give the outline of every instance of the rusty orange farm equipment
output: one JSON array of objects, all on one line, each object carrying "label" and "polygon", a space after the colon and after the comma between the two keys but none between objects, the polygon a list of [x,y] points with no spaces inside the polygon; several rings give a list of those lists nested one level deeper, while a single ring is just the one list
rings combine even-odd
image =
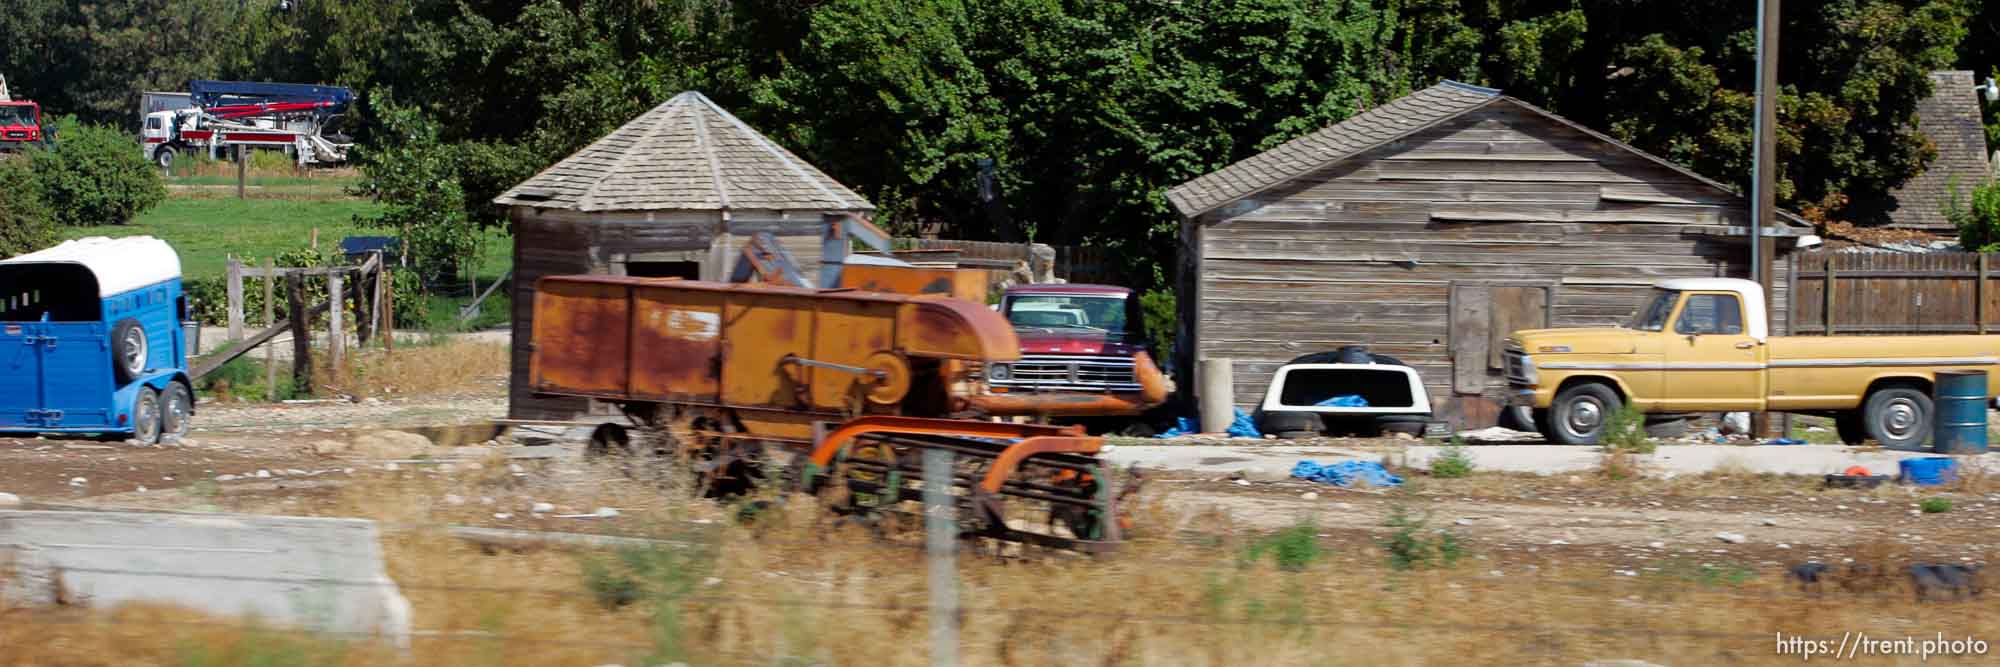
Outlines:
[{"label": "rusty orange farm equipment", "polygon": [[1104,442],[1076,428],[994,421],[991,417],[1105,414],[1141,409],[1165,400],[1166,379],[1142,352],[1135,361],[1145,391],[1134,397],[1053,394],[1009,395],[989,393],[978,378],[984,364],[1017,360],[1020,346],[1008,321],[983,305],[943,296],[775,285],[589,275],[544,277],[537,283],[530,380],[537,393],[594,398],[618,406],[630,425],[600,425],[591,437],[591,451],[640,453],[684,460],[707,496],[734,496],[766,482],[825,497],[834,511],[871,521],[908,512],[908,503],[921,502],[922,451],[940,449],[953,452],[963,535],[1090,551],[1109,549],[1120,539],[1119,500],[1137,485],[1112,493],[1112,470],[1096,456]]}]

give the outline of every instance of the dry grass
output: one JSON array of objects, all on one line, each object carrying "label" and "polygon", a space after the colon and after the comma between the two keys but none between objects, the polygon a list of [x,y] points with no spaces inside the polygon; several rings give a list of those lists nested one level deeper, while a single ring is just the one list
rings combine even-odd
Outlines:
[{"label": "dry grass", "polygon": [[326,365],[327,355],[321,354],[315,358],[322,364],[315,376],[315,381],[323,395],[328,392],[358,397],[380,397],[454,393],[470,390],[490,390],[498,383],[503,384],[508,370],[508,349],[504,344],[460,341],[452,341],[439,344],[423,345],[404,345],[391,352],[376,348],[351,353],[342,368],[332,368]]},{"label": "dry grass", "polygon": [[[543,665],[656,664],[683,657],[695,665],[927,665],[928,589],[919,536],[902,534],[882,543],[853,528],[837,529],[812,499],[796,496],[749,528],[728,522],[729,510],[712,503],[676,501],[608,470],[551,470],[519,476],[494,459],[457,476],[407,469],[360,481],[319,512],[382,520],[390,572],[413,602],[417,629],[457,634],[420,637],[406,656],[366,642],[339,644],[200,622],[188,614],[149,608],[12,613],[0,619],[0,664],[69,665],[179,664],[194,665]],[[1590,566],[1494,576],[1476,552],[1453,568],[1407,573],[1391,571],[1382,550],[1364,543],[1326,552],[1293,571],[1241,556],[1255,539],[1218,514],[1179,515],[1154,502],[1139,508],[1141,534],[1121,553],[1096,559],[1056,553],[1000,560],[969,553],[959,557],[963,665],[1578,664],[1591,659],[1632,658],[1663,664],[1793,664],[1800,658],[1774,654],[1774,632],[1826,635],[1857,628],[1882,635],[1990,632],[1979,602],[1915,605],[1889,565],[1906,555],[1884,541],[1854,547],[1855,562],[1883,564],[1817,596],[1802,594],[1772,571],[1742,582],[1701,580],[1673,574],[1619,577]],[[549,529],[602,530],[696,539],[699,549],[645,552],[487,551],[422,527],[472,522],[541,499],[574,511],[607,504],[625,512],[612,526],[580,520],[546,520]],[[640,595],[625,606],[602,606],[587,583],[626,583]],[[464,497],[463,506],[440,501],[446,493]],[[291,647],[270,659],[270,646]]]}]

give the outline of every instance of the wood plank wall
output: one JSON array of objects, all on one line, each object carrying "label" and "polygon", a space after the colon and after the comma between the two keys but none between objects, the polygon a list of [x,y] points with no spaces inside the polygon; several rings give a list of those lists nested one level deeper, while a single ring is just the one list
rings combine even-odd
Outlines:
[{"label": "wood plank wall", "polygon": [[[1983,333],[2000,331],[2000,292],[1991,277],[2000,264],[1993,255],[1965,252],[1913,254],[1907,253],[1817,251],[1796,256],[1794,277],[1796,297],[1792,303],[1793,332],[1802,335],[1851,335]],[[1834,293],[1826,292],[1830,280]]]},{"label": "wood plank wall", "polygon": [[[1712,235],[1725,225],[1746,223],[1744,200],[1515,106],[1496,104],[1210,213],[1187,239],[1201,254],[1182,268],[1198,267],[1197,292],[1187,315],[1199,318],[1197,355],[1234,359],[1235,402],[1247,410],[1259,403],[1273,371],[1294,356],[1360,343],[1409,363],[1423,374],[1435,402],[1454,396],[1449,307],[1453,283],[1548,284],[1550,326],[1610,326],[1625,320],[1654,281],[1679,277],[1747,276],[1747,243]],[[1486,398],[1499,399],[1506,386],[1498,372],[1483,367]],[[1774,313],[1786,314],[1784,261],[1775,276]]]}]

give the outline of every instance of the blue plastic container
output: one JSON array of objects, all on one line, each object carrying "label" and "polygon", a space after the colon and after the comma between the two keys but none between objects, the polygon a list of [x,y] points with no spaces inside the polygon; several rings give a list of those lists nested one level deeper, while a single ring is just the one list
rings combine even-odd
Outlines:
[{"label": "blue plastic container", "polygon": [[1948,370],[1935,373],[1933,448],[1939,454],[1982,454],[1988,450],[1987,416],[1988,388],[1987,372],[1983,370]]},{"label": "blue plastic container", "polygon": [[1955,478],[1955,461],[1948,457],[1927,457],[1907,458],[1899,461],[1900,477],[1903,482],[1923,486],[1934,486],[1943,484]]}]

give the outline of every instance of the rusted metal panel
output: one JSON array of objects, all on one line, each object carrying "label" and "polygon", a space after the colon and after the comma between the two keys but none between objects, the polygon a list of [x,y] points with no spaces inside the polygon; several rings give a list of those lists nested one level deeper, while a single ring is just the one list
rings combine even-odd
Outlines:
[{"label": "rusted metal panel", "polygon": [[840,287],[900,294],[937,294],[983,304],[988,299],[989,275],[987,270],[926,267],[905,267],[850,264],[843,267]]},{"label": "rusted metal panel", "polygon": [[695,292],[650,286],[636,287],[632,305],[631,394],[641,397],[708,402],[716,401],[721,386],[724,297],[721,293]]},{"label": "rusted metal panel", "polygon": [[[815,333],[809,356],[816,361],[859,368],[868,366],[869,358],[876,354],[895,354],[897,304],[871,301],[821,300],[815,306]],[[850,405],[859,406],[862,393],[866,392],[873,379],[866,375],[823,367],[811,368],[811,401],[814,408],[836,410]]]},{"label": "rusted metal panel", "polygon": [[899,341],[909,355],[985,361],[1013,361],[1019,358],[1019,343],[1012,326],[1003,316],[986,307],[962,300],[931,297],[913,297],[902,307],[898,325]]},{"label": "rusted metal panel", "polygon": [[786,357],[807,348],[812,338],[812,301],[770,289],[741,289],[728,294],[723,320],[724,352],[721,395],[723,403],[734,405],[771,405],[805,408],[805,389],[817,369],[784,363]]},{"label": "rusted metal panel", "polygon": [[607,394],[628,392],[627,377],[628,342],[630,327],[629,286],[544,279],[540,284],[535,302],[534,351],[531,369],[532,385],[538,388],[560,388],[582,393]]}]

